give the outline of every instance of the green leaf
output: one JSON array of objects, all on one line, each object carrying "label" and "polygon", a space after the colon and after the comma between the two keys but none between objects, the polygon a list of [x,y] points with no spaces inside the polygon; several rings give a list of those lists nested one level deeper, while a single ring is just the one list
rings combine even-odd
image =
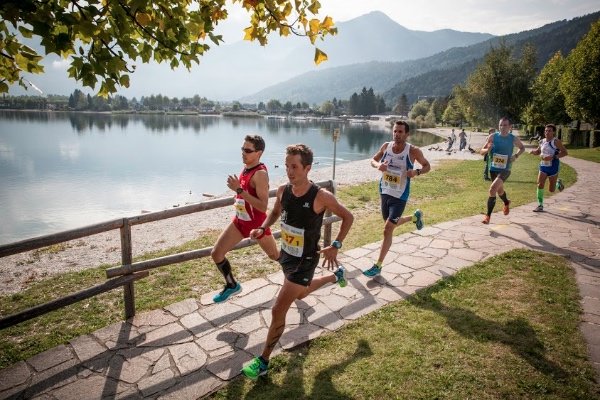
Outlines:
[{"label": "green leaf", "polygon": [[23,37],[27,38],[31,38],[33,34],[33,31],[23,26],[19,26],[19,31]]}]

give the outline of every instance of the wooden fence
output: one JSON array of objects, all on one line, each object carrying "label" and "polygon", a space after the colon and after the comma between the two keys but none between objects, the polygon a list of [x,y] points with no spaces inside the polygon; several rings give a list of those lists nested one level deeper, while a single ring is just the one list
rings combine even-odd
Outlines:
[{"label": "wooden fence", "polygon": [[[120,229],[121,255],[121,266],[106,269],[107,280],[103,283],[5,317],[0,318],[0,329],[3,329],[119,287],[124,287],[124,314],[126,319],[135,316],[135,301],[134,282],[149,275],[148,270],[159,267],[205,257],[211,254],[212,247],[184,252],[135,263],[132,263],[132,245],[131,226],[138,225],[228,206],[234,204],[234,197],[228,197],[161,211],[138,215],[104,222],[84,227],[43,236],[0,246],[0,258],[57,244],[117,229]],[[323,239],[325,247],[331,243],[331,223],[341,220],[327,212],[323,221],[324,229]],[[335,193],[335,182],[331,180],[316,182],[320,186]],[[246,238],[233,248],[238,249],[256,244],[255,240]],[[276,189],[269,191],[269,197],[275,197]],[[276,239],[280,237],[280,231],[272,233]]]}]

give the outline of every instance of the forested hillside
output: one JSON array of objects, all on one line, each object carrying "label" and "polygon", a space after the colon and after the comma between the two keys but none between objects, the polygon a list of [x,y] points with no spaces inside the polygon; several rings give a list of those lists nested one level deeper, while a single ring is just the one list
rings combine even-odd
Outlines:
[{"label": "forested hillside", "polygon": [[526,43],[531,43],[537,48],[538,58],[537,64],[540,69],[554,53],[559,50],[566,56],[569,52],[589,29],[590,25],[600,17],[600,12],[569,20],[558,21],[533,30],[493,38],[483,42],[465,47],[456,47],[425,58],[400,62],[371,62],[326,69],[320,71],[303,74],[284,82],[269,87],[251,96],[244,97],[241,101],[267,101],[271,99],[294,102],[305,101],[318,104],[331,98],[348,99],[353,93],[358,92],[364,87],[371,87],[378,93],[382,93],[387,103],[393,104],[402,93],[406,93],[410,102],[420,95],[448,95],[455,84],[463,83],[468,75],[491,47],[496,46],[503,41],[518,53]]}]

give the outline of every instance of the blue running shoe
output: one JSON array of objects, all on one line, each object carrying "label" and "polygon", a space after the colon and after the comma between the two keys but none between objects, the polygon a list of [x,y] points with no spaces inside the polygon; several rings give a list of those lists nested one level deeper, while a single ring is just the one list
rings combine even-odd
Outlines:
[{"label": "blue running shoe", "polygon": [[346,273],[346,271],[344,267],[340,265],[336,271],[335,270],[334,274],[336,277],[336,281],[339,285],[342,288],[347,286]]},{"label": "blue running shoe", "polygon": [[561,179],[559,178],[557,181],[556,186],[561,193],[564,189],[564,185]]},{"label": "blue running shoe", "polygon": [[216,303],[219,303],[227,300],[230,296],[239,292],[241,292],[242,288],[240,284],[238,283],[237,282],[235,287],[231,288],[226,285],[224,289],[218,294],[213,297],[213,301]]},{"label": "blue running shoe", "polygon": [[241,370],[244,375],[250,379],[255,380],[260,376],[267,374],[268,370],[268,363],[264,361],[264,360],[261,356],[256,357],[249,363],[245,366]]},{"label": "blue running shoe", "polygon": [[414,213],[413,215],[415,219],[414,222],[418,231],[422,229],[424,225],[423,218],[423,214],[421,210],[417,209]]},{"label": "blue running shoe", "polygon": [[373,265],[372,267],[364,271],[363,272],[364,275],[368,277],[374,277],[380,275],[381,271],[381,267],[377,266],[378,265]]}]

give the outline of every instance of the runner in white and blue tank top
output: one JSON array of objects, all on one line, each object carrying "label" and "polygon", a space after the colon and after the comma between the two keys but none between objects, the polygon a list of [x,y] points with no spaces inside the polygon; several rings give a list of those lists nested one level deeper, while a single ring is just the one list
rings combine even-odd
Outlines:
[{"label": "runner in white and blue tank top", "polygon": [[387,164],[387,170],[383,172],[380,181],[380,194],[390,195],[401,200],[407,201],[410,193],[410,178],[407,178],[407,171],[413,169],[413,164],[410,159],[409,152],[411,144],[407,142],[403,151],[398,154],[394,153],[393,148],[394,142],[388,142],[382,158],[380,161]]},{"label": "runner in white and blue tank top", "polygon": [[536,149],[530,151],[531,154],[538,155],[541,157],[539,168],[536,193],[538,205],[533,211],[536,212],[541,212],[544,210],[543,205],[544,189],[546,178],[549,180],[549,191],[554,192],[557,186],[561,192],[564,187],[558,176],[560,164],[559,158],[566,156],[568,152],[560,140],[555,138],[556,126],[552,124],[545,125],[544,137]]},{"label": "runner in white and blue tank top", "polygon": [[[396,121],[393,126],[393,141],[384,143],[371,160],[371,165],[382,173],[379,188],[381,203],[381,212],[385,223],[383,233],[384,238],[380,250],[379,257],[372,267],[362,273],[367,276],[372,277],[380,275],[383,262],[392,242],[393,232],[396,227],[410,221],[415,222],[417,229],[423,228],[422,212],[417,209],[412,215],[403,217],[404,210],[410,194],[411,179],[430,170],[430,164],[424,157],[421,150],[407,142],[409,127],[405,121]],[[419,163],[421,168],[414,169],[415,161]]]},{"label": "runner in white and blue tank top", "polygon": [[[508,118],[504,117],[499,120],[499,131],[489,135],[485,144],[479,152],[483,155],[488,154],[490,161],[490,173],[492,181],[489,190],[489,196],[487,202],[487,211],[482,221],[485,224],[489,224],[491,215],[496,203],[496,194],[499,195],[504,204],[503,209],[504,215],[508,215],[510,208],[510,202],[504,189],[504,183],[510,175],[512,164],[525,150],[524,146],[518,136],[512,134],[512,124]],[[514,146],[519,149],[517,153],[513,154]]]}]

